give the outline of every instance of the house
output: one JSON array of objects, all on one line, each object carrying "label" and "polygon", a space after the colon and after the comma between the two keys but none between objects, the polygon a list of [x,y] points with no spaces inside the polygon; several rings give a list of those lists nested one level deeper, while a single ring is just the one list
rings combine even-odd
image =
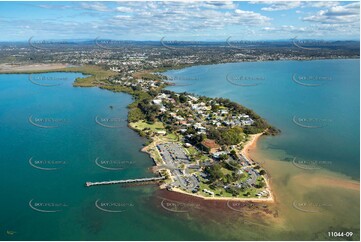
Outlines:
[{"label": "house", "polygon": [[241,120],[241,124],[244,126],[251,125],[255,122],[250,118],[249,119],[243,120]]},{"label": "house", "polygon": [[188,94],[188,99],[189,97],[192,101],[197,102],[198,100],[199,99],[193,96],[189,95]]},{"label": "house", "polygon": [[162,104],[162,100],[160,99],[154,99],[152,102],[157,105],[161,105]]},{"label": "house", "polygon": [[163,99],[168,98],[168,95],[163,93],[161,94],[160,94],[155,98],[159,99]]},{"label": "house", "polygon": [[219,111],[222,116],[223,115],[227,115],[228,114],[228,110],[224,109],[220,110]]},{"label": "house", "polygon": [[207,128],[203,127],[201,123],[195,123],[193,126],[196,130],[201,131],[205,131],[206,129]]},{"label": "house", "polygon": [[221,151],[213,153],[213,158],[218,159],[219,159],[219,157],[223,155],[227,155],[227,152],[223,151]]},{"label": "house", "polygon": [[184,119],[184,118],[179,116],[175,116],[174,118],[179,121],[183,121]]},{"label": "house", "polygon": [[156,133],[162,135],[166,135],[166,131],[164,130],[159,130],[157,131],[156,132]]}]

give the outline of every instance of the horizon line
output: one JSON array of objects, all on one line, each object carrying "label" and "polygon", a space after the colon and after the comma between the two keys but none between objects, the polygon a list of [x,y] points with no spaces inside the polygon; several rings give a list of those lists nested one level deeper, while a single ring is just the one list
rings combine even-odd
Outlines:
[{"label": "horizon line", "polygon": [[[222,40],[189,40],[177,39],[161,40],[163,39],[155,40],[143,40],[123,39],[101,38],[78,38],[73,39],[69,38],[51,38],[47,39],[43,39],[35,40],[36,41],[49,41],[54,40],[58,41],[62,40],[83,41],[109,40],[119,41],[140,42],[160,42],[165,41],[163,42],[175,41],[187,43],[188,42],[206,43],[213,42],[227,42],[229,38]],[[292,37],[294,38],[276,39],[268,39],[264,40],[258,39],[235,39],[230,42],[236,41],[240,41],[269,42],[281,41],[300,40],[311,40],[332,41],[360,41],[360,39],[335,39],[307,38],[300,38]],[[0,42],[29,42],[31,38],[27,39],[17,40],[0,40]]]}]

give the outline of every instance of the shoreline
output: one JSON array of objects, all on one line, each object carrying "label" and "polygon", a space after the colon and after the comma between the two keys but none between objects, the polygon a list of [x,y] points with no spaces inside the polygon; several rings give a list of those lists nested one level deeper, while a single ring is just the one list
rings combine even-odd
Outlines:
[{"label": "shoreline", "polygon": [[[251,154],[250,153],[255,150],[256,150],[257,146],[257,142],[258,142],[261,136],[263,136],[265,131],[264,132],[256,134],[251,135],[250,134],[251,138],[245,145],[241,151],[241,154],[245,156],[245,157],[253,162],[255,162],[252,158]],[[265,176],[263,176],[268,190],[270,195],[270,200],[272,200],[272,202],[275,202],[275,199],[274,192],[271,185],[270,181],[268,178],[268,174],[267,172]],[[256,161],[257,164],[262,165],[261,163]],[[261,167],[264,169],[265,169],[263,166]]]},{"label": "shoreline", "polygon": [[[76,65],[60,63],[48,63],[50,64],[43,63],[39,63],[27,64],[23,65],[21,64],[1,63],[0,66],[0,74],[35,74],[57,72],[72,72],[66,69],[71,68],[78,68],[84,65]],[[160,74],[165,77],[168,77],[164,73],[168,71],[181,69],[199,66],[209,66],[225,64],[249,63],[266,62],[274,62],[293,61],[297,62],[304,61],[314,61],[337,60],[359,60],[359,58],[351,57],[347,58],[344,57],[340,58],[325,58],[303,59],[289,59],[267,60],[260,60],[244,61],[230,62],[208,63],[202,63],[182,65],[178,66],[166,67],[159,69],[160,68],[145,70],[141,71],[150,72],[156,74]],[[50,65],[54,66],[58,66],[62,65],[62,67],[55,67],[55,69],[47,68],[43,69],[13,70],[15,69],[9,70],[3,70],[1,67],[7,65],[19,66],[20,65],[28,67],[37,65],[44,66]],[[90,74],[76,70],[73,72],[78,72],[85,75]],[[168,81],[168,78],[165,80]]]},{"label": "shoreline", "polygon": [[242,150],[241,149],[241,154],[245,156],[248,159],[252,161],[253,161],[252,157],[250,155],[250,151],[256,148],[257,144],[258,141],[261,136],[264,135],[264,132],[256,134],[248,135],[252,138],[246,142]]},{"label": "shoreline", "polygon": [[[244,155],[250,160],[253,161],[252,157],[250,154],[257,146],[257,142],[262,135],[262,134],[249,135],[252,136],[251,140],[247,141],[244,147],[241,152]],[[231,198],[215,197],[204,197],[189,193],[180,191],[179,193],[200,198],[207,200],[236,200],[249,201],[253,198],[235,198],[229,197]],[[36,70],[35,72],[27,71],[19,73],[15,72],[3,73],[0,70],[0,74],[27,74],[36,73],[43,72],[41,73],[60,72],[71,72],[73,71],[58,69],[59,70],[50,69],[48,70]],[[257,62],[290,61],[311,61],[334,60],[341,60],[339,59],[348,60],[353,60],[354,58],[334,58],[330,59],[321,59],[299,60],[286,59],[284,60],[277,60],[255,61],[252,62]],[[175,70],[183,68],[186,68],[194,66],[205,65],[210,65],[229,64],[227,63],[213,63],[211,64],[201,64],[188,66],[177,68],[171,67],[173,68],[167,68],[162,71],[157,71],[162,73],[171,70]],[[149,154],[153,161],[157,164],[155,159],[151,156],[151,152],[147,151],[147,147],[153,143],[153,140],[149,145],[141,148],[141,151]],[[271,189],[270,182],[271,182],[268,177],[265,180],[266,183],[271,192],[272,199],[273,203],[275,200],[273,192]],[[358,190],[354,187],[359,186],[359,181],[351,180],[357,183],[353,186],[353,190]],[[243,62],[228,62],[231,63],[245,63]],[[75,69],[74,72],[78,72],[83,73],[80,71]],[[153,70],[147,70],[151,72]],[[262,201],[257,199],[255,200]],[[160,189],[164,189],[164,187]],[[93,85],[96,86],[100,85]],[[73,67],[68,67],[71,68]],[[322,181],[325,182],[327,181]]]},{"label": "shoreline", "polygon": [[[269,202],[274,202],[274,198],[272,193],[272,189],[270,189],[270,185],[266,176],[263,176],[264,180],[266,184],[266,189],[269,193],[269,197],[265,198],[252,198],[244,197],[246,198],[226,197],[207,197],[200,195],[186,192],[179,189],[173,189],[174,192],[176,192],[204,199],[205,200],[212,200],[235,201],[240,201]],[[160,157],[161,161],[157,161],[157,155],[153,154],[150,150],[155,148],[157,144],[163,141],[160,137],[155,136],[155,138],[151,139],[149,144],[141,149],[142,152],[148,153],[150,157],[156,165],[150,168],[153,169],[153,174],[158,172],[161,176],[161,171],[165,171],[171,181],[173,181],[170,171],[167,169],[162,168],[164,162],[158,152],[158,157]],[[266,132],[266,130],[262,131],[264,132],[258,134],[250,135],[251,139],[246,141],[245,145],[240,152],[243,155],[249,160],[252,160],[249,155],[248,150],[255,146],[258,138]],[[161,73],[165,72],[169,70],[186,68],[194,65],[185,66],[174,67],[168,68],[163,68],[162,70],[158,70],[157,73]],[[161,189],[165,189],[167,184],[160,184],[159,187]],[[61,68],[57,71],[62,71],[69,72],[70,68],[64,69]],[[132,129],[137,132],[138,130],[132,127],[128,121],[128,127]],[[147,73],[153,73],[154,71],[148,69]],[[92,83],[93,86],[101,86]],[[40,72],[42,71],[37,69],[36,72]],[[215,63],[218,64],[227,64],[225,63]],[[79,67],[74,69],[75,72]],[[48,70],[44,70],[45,72],[49,72]],[[93,76],[93,73],[88,73]],[[208,65],[207,63],[202,65]],[[73,85],[76,84],[76,80]],[[39,64],[43,67],[44,65]]]},{"label": "shoreline", "polygon": [[202,199],[206,201],[229,201],[248,202],[264,202],[273,203],[275,202],[272,195],[268,198],[245,198],[227,197],[205,197],[200,195],[189,193],[188,193],[177,188],[173,188],[171,192],[180,193],[178,194],[186,195]]},{"label": "shoreline", "polygon": [[[268,198],[249,198],[227,197],[207,197],[200,195],[187,192],[177,188],[173,188],[170,192],[174,192],[182,195],[186,195],[202,199],[206,201],[228,201],[251,202],[262,202],[275,203],[275,197],[269,181],[267,176],[263,176],[267,187],[266,190],[268,190],[270,195]],[[247,141],[245,145],[241,151],[241,154],[246,156],[246,158],[252,161],[251,157],[249,153],[252,150],[256,148],[259,139],[264,133],[264,132],[256,134],[250,135],[251,139]],[[153,154],[150,150],[156,147],[160,143],[162,143],[162,140],[152,140],[152,142],[146,146],[141,149],[141,152],[147,153],[156,165],[151,168],[161,167],[164,164],[159,164],[161,161],[157,161]],[[167,189],[163,184],[158,186],[161,189]],[[165,169],[167,173],[172,181],[169,170]],[[132,126],[130,128],[135,130]],[[163,159],[161,162],[163,163]],[[157,152],[158,154],[158,149]]]}]

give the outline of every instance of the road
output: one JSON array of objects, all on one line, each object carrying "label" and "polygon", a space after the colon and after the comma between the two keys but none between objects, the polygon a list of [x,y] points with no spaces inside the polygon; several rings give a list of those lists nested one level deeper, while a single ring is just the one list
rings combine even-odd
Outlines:
[{"label": "road", "polygon": [[157,145],[159,151],[166,166],[177,168],[170,170],[172,175],[175,179],[176,183],[175,185],[178,185],[189,191],[193,190],[199,183],[195,177],[187,174],[186,169],[182,170],[180,166],[190,164],[190,161],[183,147],[177,143],[166,143]]}]

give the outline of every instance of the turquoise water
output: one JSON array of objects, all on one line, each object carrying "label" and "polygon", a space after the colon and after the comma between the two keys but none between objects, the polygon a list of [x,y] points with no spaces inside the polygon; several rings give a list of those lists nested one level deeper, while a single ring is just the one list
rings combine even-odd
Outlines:
[{"label": "turquoise water", "polygon": [[290,161],[294,159],[298,165],[303,161],[311,165],[316,164],[321,167],[346,174],[359,181],[359,158],[360,152],[359,133],[360,73],[359,60],[319,60],[315,61],[282,61],[266,62],[232,63],[207,66],[196,66],[180,70],[167,71],[165,74],[173,79],[178,86],[174,86],[167,88],[179,92],[188,92],[213,97],[226,97],[252,109],[282,131],[281,135],[260,141],[262,149],[270,155],[279,154],[282,150],[283,156],[278,158]]},{"label": "turquoise water", "polygon": [[[158,231],[161,224],[167,223],[167,227],[162,234],[163,239],[200,238],[197,232],[186,235],[176,232],[175,228],[189,229],[187,225],[175,220],[167,219],[169,215],[159,216],[154,210],[157,206],[149,204],[149,200],[157,189],[154,185],[126,188],[118,186],[107,186],[86,188],[83,184],[87,181],[98,181],[155,176],[148,169],[154,164],[148,155],[139,151],[145,140],[126,126],[127,110],[126,106],[132,101],[129,95],[93,88],[74,88],[71,83],[82,74],[74,73],[50,73],[42,75],[53,82],[43,81],[37,83],[53,83],[58,78],[65,78],[59,86],[46,87],[33,84],[27,75],[0,75],[0,145],[1,149],[0,176],[0,190],[2,194],[0,202],[0,240],[103,240],[160,239]],[[99,210],[94,204],[97,200],[114,204],[110,206],[110,210],[125,210],[120,213],[110,213]],[[95,160],[99,157],[99,162],[105,160],[115,161],[108,167],[122,167],[122,170],[106,170],[96,165]],[[105,118],[116,118],[114,123],[106,123],[118,128],[107,128],[95,123],[95,116],[104,123]],[[59,212],[45,213],[32,210],[29,204],[30,200],[35,208],[49,211],[60,210]],[[29,120],[30,115],[35,124],[46,126],[57,126],[57,128],[40,128],[31,124]],[[58,168],[55,170],[44,170],[35,168],[28,163],[33,156],[32,164],[42,168]],[[51,122],[37,122],[39,118],[54,120]],[[6,230],[15,231],[15,235],[7,235]],[[54,164],[50,161],[62,162]],[[156,217],[159,223],[154,223]],[[44,161],[40,165],[37,161]]]},{"label": "turquoise water", "polygon": [[[46,78],[32,84],[28,75],[0,75],[0,190],[2,194],[0,201],[0,240],[219,240],[312,239],[316,233],[324,234],[325,229],[314,225],[314,230],[305,232],[294,228],[280,230],[273,226],[266,228],[242,223],[238,212],[230,211],[225,204],[211,203],[196,209],[199,213],[176,213],[167,211],[161,207],[161,201],[166,194],[153,185],[126,187],[118,186],[84,187],[85,181],[96,181],[155,176],[148,169],[154,164],[148,155],[139,151],[146,140],[127,127],[127,105],[133,101],[129,95],[93,88],[73,88],[72,83],[81,73],[50,73],[39,75]],[[287,151],[287,158],[295,156],[307,159],[332,160],[327,167],[358,178],[358,140],[359,60],[338,60],[336,61],[243,63],[193,67],[166,73],[174,76],[184,85],[170,88],[179,91],[186,91],[211,96],[227,97],[253,109],[283,131],[280,136],[264,139],[261,147],[272,154],[275,149]],[[295,71],[315,75],[332,75],[332,79],[320,86],[307,88],[291,81],[289,75]],[[296,115],[302,117],[322,118],[327,123],[323,128],[306,129],[294,124],[291,118]],[[258,75],[257,86],[243,87],[243,81],[228,82],[223,78],[229,71],[233,75]],[[285,206],[280,214],[287,215],[294,208]],[[101,208],[119,212],[106,212],[94,206],[97,200]],[[335,218],[327,226],[340,226]],[[115,169],[105,169],[96,165],[96,160],[106,167]],[[39,212],[29,206],[47,211]],[[40,86],[56,82],[54,86]],[[16,231],[12,236],[5,231]],[[66,79],[61,81],[53,81],[59,78]],[[188,204],[199,205],[197,201]],[[322,219],[329,218],[327,213]],[[302,224],[309,224],[306,219]],[[31,80],[37,80],[34,75]]]}]

